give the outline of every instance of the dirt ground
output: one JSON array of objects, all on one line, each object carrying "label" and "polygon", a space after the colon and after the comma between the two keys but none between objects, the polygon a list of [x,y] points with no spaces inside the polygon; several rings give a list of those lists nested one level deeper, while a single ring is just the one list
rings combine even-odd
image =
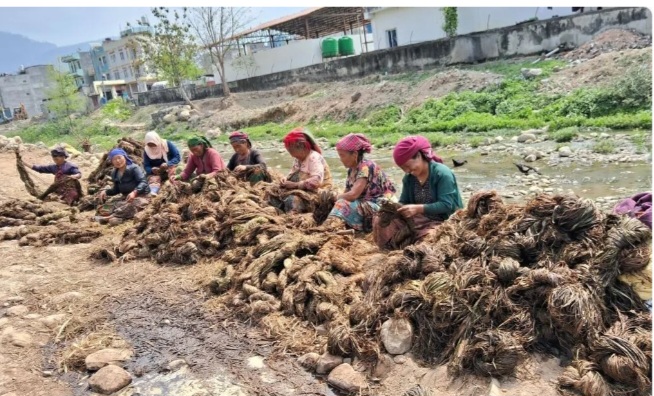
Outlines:
[{"label": "dirt ground", "polygon": [[[323,379],[312,376],[300,367],[291,353],[284,353],[280,340],[266,335],[261,327],[233,319],[229,313],[219,311],[204,286],[213,272],[211,261],[185,267],[161,266],[147,260],[106,265],[90,259],[92,250],[118,239],[125,226],[107,229],[106,234],[91,244],[65,245],[41,247],[19,247],[16,241],[0,242],[0,285],[0,396],[60,396],[94,394],[88,390],[88,374],[83,369],[83,359],[90,353],[106,347],[131,347],[136,354],[125,366],[134,379],[132,384],[118,393],[125,396],[138,395],[335,395]],[[439,395],[452,396],[456,395],[479,396],[489,394],[489,379],[473,377],[449,378],[445,367],[422,367],[409,356],[404,363],[393,363],[383,381],[370,383],[369,394],[396,396],[419,384]],[[553,383],[562,370],[557,359],[533,355],[515,377],[501,379],[500,395],[557,395]],[[16,172],[13,153],[1,153],[0,158],[0,195],[4,198],[29,198]],[[39,163],[48,161],[48,153],[44,150],[25,153],[24,158],[30,162]],[[25,333],[28,341],[22,348],[8,341],[16,333]],[[183,358],[188,366],[171,374],[168,363]],[[27,311],[15,316],[7,315],[8,308],[24,305]],[[49,183],[48,177],[38,175],[35,179],[42,189]]]}]

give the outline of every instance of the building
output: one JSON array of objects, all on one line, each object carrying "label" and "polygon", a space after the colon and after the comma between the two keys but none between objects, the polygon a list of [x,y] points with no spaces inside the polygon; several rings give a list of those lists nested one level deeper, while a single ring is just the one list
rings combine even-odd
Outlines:
[{"label": "building", "polygon": [[17,74],[10,74],[0,75],[0,106],[9,110],[13,116],[14,108],[19,108],[22,103],[25,107],[28,117],[42,116],[47,113],[44,103],[47,99],[46,92],[53,87],[48,75],[53,69],[53,65],[38,65],[25,68]]},{"label": "building", "polygon": [[68,69],[66,72],[70,74],[74,77],[76,85],[84,95],[89,96],[92,92],[92,87],[95,75],[94,67],[92,62],[91,53],[88,51],[79,51],[73,54],[61,57],[60,62],[68,65]]},{"label": "building", "polygon": [[[365,12],[366,18],[371,20],[375,49],[384,49],[427,41],[436,40],[446,37],[443,27],[444,19],[441,7],[368,7]],[[457,7],[458,19],[457,35],[465,34],[510,26],[529,21],[547,19],[569,15],[584,10],[578,10],[578,7]],[[591,10],[587,7],[585,11]]]},{"label": "building", "polygon": [[[309,9],[259,25],[235,35],[229,39],[237,43],[225,57],[225,75],[227,82],[289,70],[321,63],[329,59],[322,57],[322,43],[327,37],[337,38],[348,36],[352,38],[355,54],[374,50],[369,22],[364,19],[363,7],[318,7]],[[206,55],[201,63],[207,75],[214,75],[217,83],[219,74]],[[222,45],[217,42],[214,46]]]},{"label": "building", "polygon": [[[120,38],[115,39],[107,38],[102,43],[103,55],[95,58],[103,59],[101,67],[106,78],[101,86],[105,87],[102,96],[111,97],[118,95],[133,97],[138,92],[148,91],[156,80],[156,76],[149,72],[143,60],[143,51],[136,37],[138,35],[152,35],[154,31],[144,16],[137,26],[128,27],[120,32]],[[102,81],[96,77],[96,81]]]}]

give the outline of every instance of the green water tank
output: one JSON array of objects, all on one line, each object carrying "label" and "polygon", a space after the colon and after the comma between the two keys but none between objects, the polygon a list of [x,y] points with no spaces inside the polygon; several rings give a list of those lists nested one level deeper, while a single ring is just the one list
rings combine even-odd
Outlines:
[{"label": "green water tank", "polygon": [[323,58],[335,57],[339,55],[339,48],[338,41],[334,38],[326,38],[321,42],[322,48],[322,54]]},{"label": "green water tank", "polygon": [[355,53],[354,42],[352,38],[349,36],[342,36],[338,41],[338,45],[339,51],[342,56],[347,56],[356,54]]}]

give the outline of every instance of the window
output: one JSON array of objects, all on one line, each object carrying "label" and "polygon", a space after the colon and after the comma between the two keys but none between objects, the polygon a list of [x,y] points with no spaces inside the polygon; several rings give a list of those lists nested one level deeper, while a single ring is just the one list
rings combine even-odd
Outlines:
[{"label": "window", "polygon": [[111,74],[109,71],[106,75],[106,80],[109,80],[113,79],[111,78]]},{"label": "window", "polygon": [[125,56],[123,51],[121,50],[119,51],[120,59],[124,61],[125,60]]},{"label": "window", "polygon": [[110,54],[111,58],[111,62],[114,63],[116,62],[116,57],[115,53],[112,53]]},{"label": "window", "polygon": [[137,58],[137,54],[135,49],[132,49],[132,59],[136,59]]},{"label": "window", "polygon": [[118,79],[122,78],[120,76],[120,71],[118,70],[116,70],[114,74],[115,74],[115,78]]},{"label": "window", "polygon": [[365,26],[365,31],[367,34],[371,34],[372,32],[372,27],[371,23],[367,23]]},{"label": "window", "polygon": [[398,46],[397,41],[397,34],[396,29],[391,29],[393,30],[388,30],[386,31],[387,35],[388,45],[389,48],[393,48]]},{"label": "window", "polygon": [[123,68],[123,73],[125,77],[125,78],[129,78],[130,76],[129,69],[126,67]]},{"label": "window", "polygon": [[102,59],[102,63],[103,65],[107,65],[107,61],[106,56],[103,56]]}]

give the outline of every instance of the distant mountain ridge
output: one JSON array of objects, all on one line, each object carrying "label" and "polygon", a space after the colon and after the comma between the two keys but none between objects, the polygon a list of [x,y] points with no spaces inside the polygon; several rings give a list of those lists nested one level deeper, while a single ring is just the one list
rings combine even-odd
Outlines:
[{"label": "distant mountain ridge", "polygon": [[59,47],[53,43],[36,41],[22,35],[0,31],[0,73],[7,73],[16,74],[20,69],[21,65],[25,67],[36,65],[50,64],[54,64],[58,57],[76,52],[79,50],[85,51],[90,49],[89,43],[102,41],[100,40],[94,40],[73,45]]}]

